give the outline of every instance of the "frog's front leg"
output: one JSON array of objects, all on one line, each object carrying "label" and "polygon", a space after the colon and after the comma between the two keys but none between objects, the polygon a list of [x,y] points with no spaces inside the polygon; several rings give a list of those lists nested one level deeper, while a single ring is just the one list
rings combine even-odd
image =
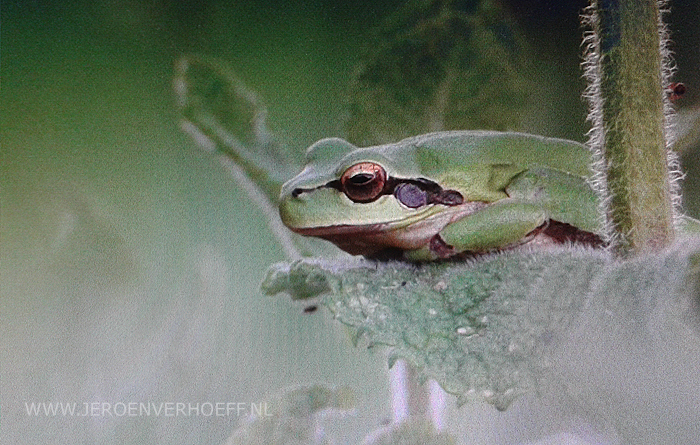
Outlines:
[{"label": "frog's front leg", "polygon": [[451,223],[433,237],[429,245],[422,249],[406,252],[406,257],[413,260],[429,260],[439,258],[446,258],[464,252],[484,252],[508,247],[521,242],[532,232],[545,224],[548,219],[546,211],[539,205],[526,202],[518,202],[508,199],[502,199],[474,213]]}]

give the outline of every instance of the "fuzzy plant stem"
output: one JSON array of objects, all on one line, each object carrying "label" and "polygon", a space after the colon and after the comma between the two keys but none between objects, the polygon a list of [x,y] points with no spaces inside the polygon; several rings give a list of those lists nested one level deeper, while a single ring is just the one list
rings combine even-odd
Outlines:
[{"label": "fuzzy plant stem", "polygon": [[436,431],[440,432],[443,428],[443,419],[445,404],[445,393],[435,381],[421,382],[415,369],[403,360],[398,360],[390,370],[390,378],[392,398],[393,423],[398,424],[406,421],[410,418],[428,420]]},{"label": "fuzzy plant stem", "polygon": [[669,52],[666,46],[666,31],[661,19],[662,7],[657,0],[592,0],[585,18],[591,30],[586,36],[588,51],[585,63],[586,76],[589,82],[587,93],[590,105],[589,119],[593,124],[589,142],[597,158],[595,185],[601,193],[606,219],[606,235],[614,251],[621,256],[658,251],[673,242],[675,203],[678,195],[676,181],[677,170],[675,158],[669,151],[669,119],[671,110],[664,86],[668,84],[671,72]]}]

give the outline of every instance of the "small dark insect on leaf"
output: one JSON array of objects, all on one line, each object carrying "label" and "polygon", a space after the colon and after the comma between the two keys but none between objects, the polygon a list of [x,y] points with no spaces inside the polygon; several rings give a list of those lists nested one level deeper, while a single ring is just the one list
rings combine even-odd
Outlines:
[{"label": "small dark insect on leaf", "polygon": [[303,311],[305,313],[314,313],[316,310],[317,312],[318,306],[316,305],[311,305],[306,307],[305,307]]},{"label": "small dark insect on leaf", "polygon": [[669,85],[668,90],[669,98],[671,102],[674,102],[681,98],[686,92],[686,87],[683,83],[675,82]]}]

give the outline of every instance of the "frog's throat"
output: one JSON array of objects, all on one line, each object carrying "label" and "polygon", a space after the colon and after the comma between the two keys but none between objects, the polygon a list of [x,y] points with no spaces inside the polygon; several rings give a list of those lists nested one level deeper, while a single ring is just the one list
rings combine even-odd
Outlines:
[{"label": "frog's throat", "polygon": [[307,228],[292,228],[295,232],[305,236],[313,236],[328,240],[343,250],[354,255],[363,255],[367,256],[388,249],[413,250],[426,246],[434,235],[438,234],[444,227],[453,222],[474,213],[488,205],[484,202],[469,202],[461,205],[448,207],[425,218],[417,219],[408,218],[403,220],[382,223],[360,224],[355,225],[347,224]]}]

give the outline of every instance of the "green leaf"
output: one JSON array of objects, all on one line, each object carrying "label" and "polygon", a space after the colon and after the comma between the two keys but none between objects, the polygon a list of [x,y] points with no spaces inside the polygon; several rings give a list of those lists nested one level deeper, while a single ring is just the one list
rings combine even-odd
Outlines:
[{"label": "green leaf", "polygon": [[394,141],[425,132],[457,129],[478,129],[507,130],[524,129],[526,120],[535,113],[538,91],[533,76],[531,51],[515,23],[510,19],[499,2],[487,1],[458,2],[447,0],[416,0],[407,2],[377,29],[375,41],[369,46],[374,50],[364,58],[352,85],[350,96],[350,118],[348,124],[348,139],[361,146]]},{"label": "green leaf", "polygon": [[177,101],[177,110],[180,115],[182,129],[190,135],[201,148],[222,154],[233,160],[266,195],[271,202],[276,202],[281,184],[299,171],[301,164],[301,154],[280,143],[267,127],[267,110],[260,96],[242,81],[228,63],[212,57],[190,55],[183,57],[177,62],[174,83],[174,90]]},{"label": "green leaf", "polygon": [[679,245],[662,255],[644,257],[636,261],[617,261],[603,251],[568,248],[555,248],[538,251],[510,251],[465,262],[431,263],[412,265],[396,262],[359,261],[354,263],[303,260],[274,266],[263,283],[263,291],[268,294],[287,292],[295,299],[316,297],[340,322],[353,328],[356,337],[370,347],[384,345],[389,347],[389,365],[399,358],[408,360],[423,379],[435,379],[447,392],[457,395],[461,403],[473,398],[483,399],[503,410],[520,395],[542,389],[552,384],[550,369],[557,359],[554,353],[586,315],[586,311],[597,311],[604,307],[623,314],[635,310],[633,296],[660,301],[670,298],[689,298],[688,265],[693,254],[700,255],[700,245],[690,243],[694,250]]}]

